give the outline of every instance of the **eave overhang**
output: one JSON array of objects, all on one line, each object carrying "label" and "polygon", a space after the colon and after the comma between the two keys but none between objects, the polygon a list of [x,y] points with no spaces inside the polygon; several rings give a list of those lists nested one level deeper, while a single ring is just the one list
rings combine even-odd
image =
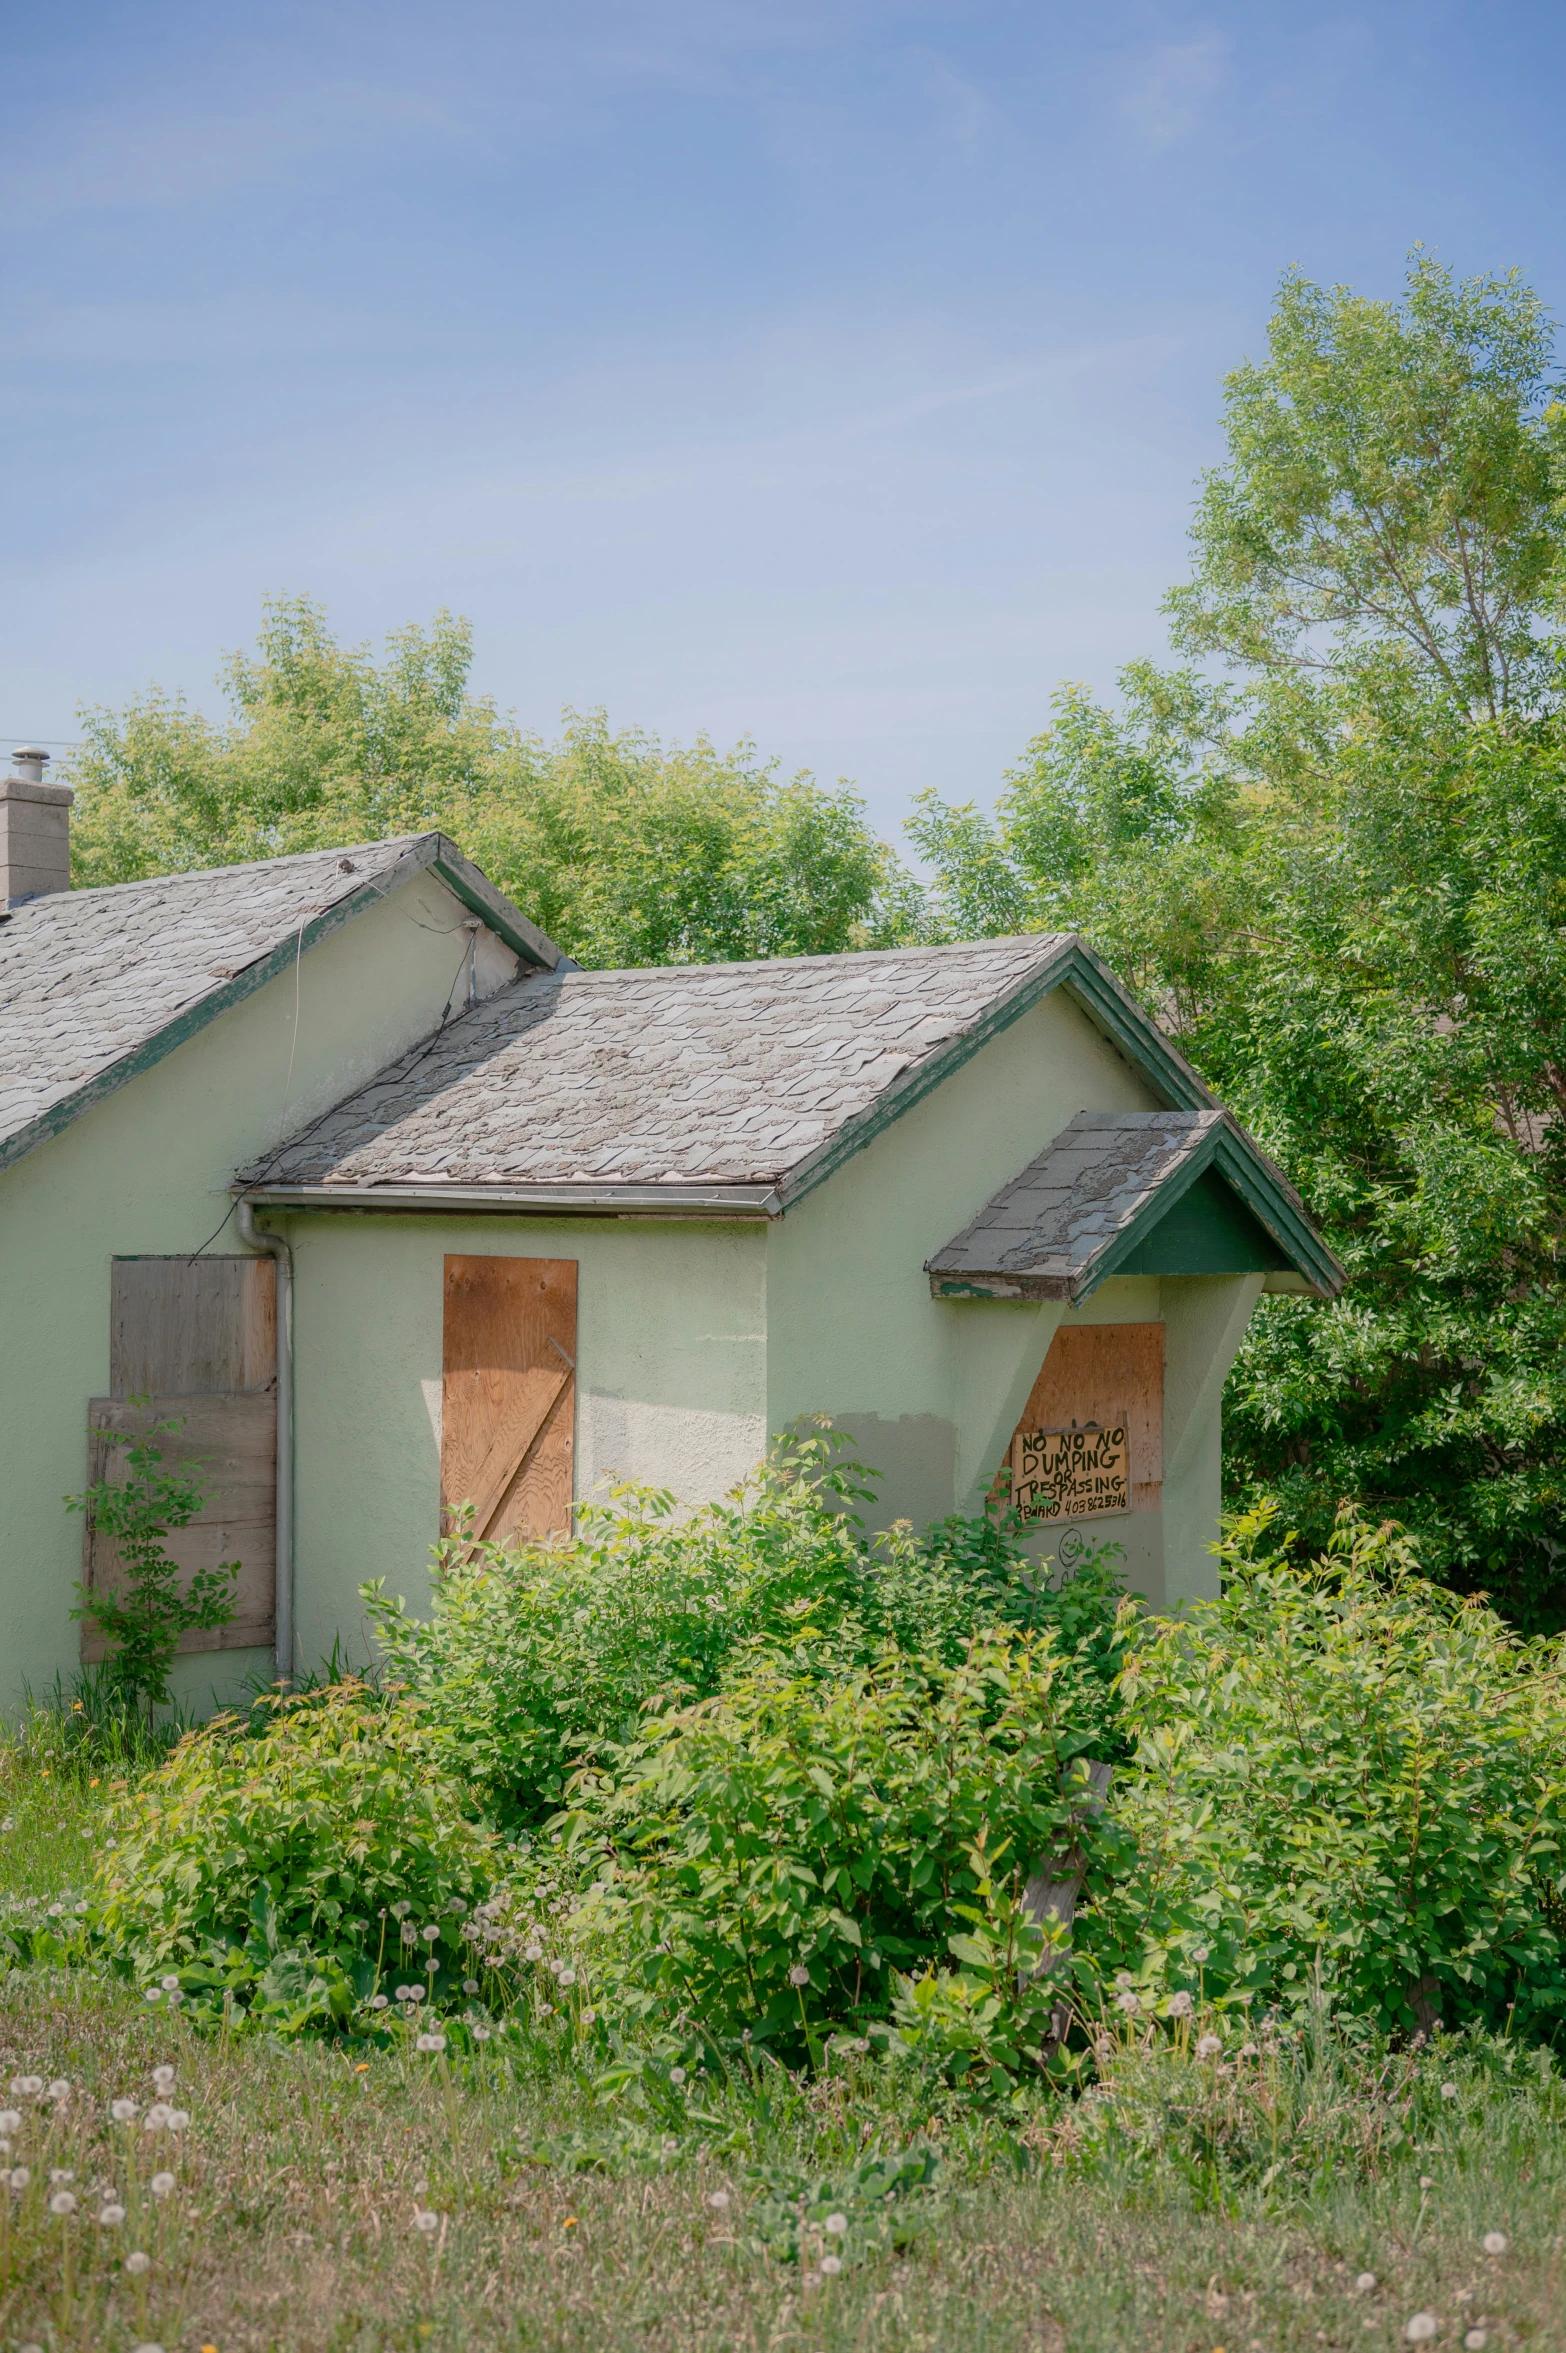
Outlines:
[{"label": "eave overhang", "polygon": [[634,1184],[482,1185],[321,1183],[289,1186],[235,1185],[232,1190],[259,1208],[300,1212],[621,1217],[696,1220],[739,1219],[763,1222],[782,1213],[777,1190],[769,1185]]}]

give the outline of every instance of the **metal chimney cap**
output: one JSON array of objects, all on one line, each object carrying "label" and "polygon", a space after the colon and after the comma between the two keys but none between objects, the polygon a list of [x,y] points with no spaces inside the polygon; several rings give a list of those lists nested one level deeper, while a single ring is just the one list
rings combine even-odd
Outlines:
[{"label": "metal chimney cap", "polygon": [[13,749],[11,757],[19,761],[47,762],[51,756],[47,750],[34,746],[21,746]]}]

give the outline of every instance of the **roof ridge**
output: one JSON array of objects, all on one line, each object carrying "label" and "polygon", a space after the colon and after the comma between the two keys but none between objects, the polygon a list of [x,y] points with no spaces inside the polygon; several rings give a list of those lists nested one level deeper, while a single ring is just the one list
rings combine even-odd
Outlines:
[{"label": "roof ridge", "polygon": [[273,857],[235,861],[197,869],[178,869],[117,883],[90,885],[25,901],[14,913],[42,907],[52,900],[61,904],[78,904],[89,899],[101,899],[115,893],[124,893],[204,881],[247,872],[274,871],[315,859],[363,856],[382,851],[406,851],[410,846],[436,838],[442,829],[429,827],[418,833],[384,837],[360,844],[322,845],[314,850],[281,853]]},{"label": "roof ridge", "polygon": [[551,973],[534,973],[518,976],[518,986],[522,979],[614,982],[708,976],[748,972],[790,973],[827,966],[863,968],[867,964],[938,957],[944,959],[972,956],[1000,948],[1038,944],[1040,950],[1052,950],[1074,934],[1040,933],[962,942],[948,942],[883,949],[844,949],[803,956],[783,954],[745,959],[599,967],[574,966]]}]

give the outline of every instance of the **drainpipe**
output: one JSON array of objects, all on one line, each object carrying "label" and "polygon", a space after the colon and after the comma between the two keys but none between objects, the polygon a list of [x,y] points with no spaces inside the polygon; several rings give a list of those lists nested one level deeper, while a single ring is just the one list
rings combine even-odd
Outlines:
[{"label": "drainpipe", "polygon": [[241,1196],[237,1203],[237,1229],[240,1240],[251,1250],[271,1256],[276,1265],[277,1397],[275,1534],[276,1552],[274,1621],[276,1672],[285,1686],[292,1681],[294,1636],[293,1334],[292,1323],[293,1262],[291,1244],[279,1235],[257,1228],[253,1201]]}]

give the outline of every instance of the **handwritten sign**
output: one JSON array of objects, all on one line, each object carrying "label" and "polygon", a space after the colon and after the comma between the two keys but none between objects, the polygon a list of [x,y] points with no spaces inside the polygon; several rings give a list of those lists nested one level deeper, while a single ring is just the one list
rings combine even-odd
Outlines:
[{"label": "handwritten sign", "polygon": [[1112,1425],[1019,1432],[1012,1443],[1012,1500],[1024,1520],[1045,1522],[1127,1512],[1130,1508],[1129,1445],[1124,1417]]}]

